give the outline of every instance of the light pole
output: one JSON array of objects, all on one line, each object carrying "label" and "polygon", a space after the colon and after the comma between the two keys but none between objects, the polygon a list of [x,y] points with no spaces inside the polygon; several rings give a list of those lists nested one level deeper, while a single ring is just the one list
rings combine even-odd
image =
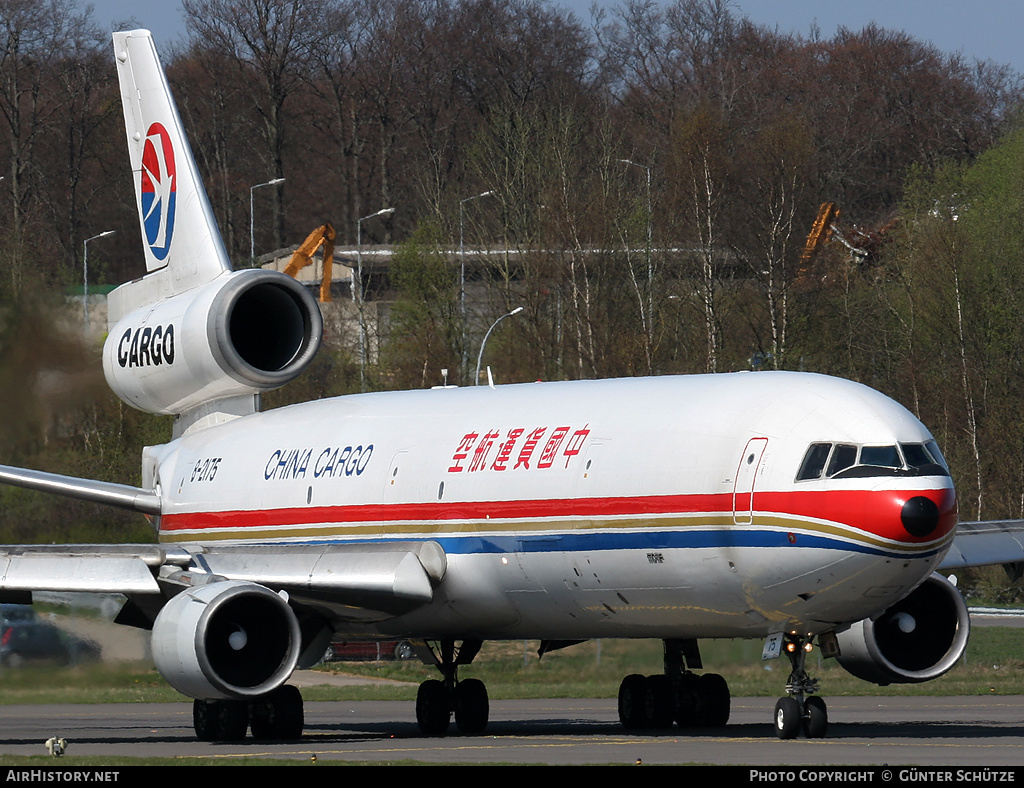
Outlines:
[{"label": "light pole", "polygon": [[647,232],[646,253],[648,273],[648,341],[653,342],[653,281],[652,250],[652,222],[653,218],[651,196],[651,168],[627,159],[618,159],[620,163],[646,170],[647,212]]},{"label": "light pole", "polygon": [[492,324],[485,335],[480,348],[476,368],[475,385],[479,385],[480,368],[485,347],[490,335],[496,326],[504,319],[515,315],[523,311],[524,308],[520,306],[505,314],[496,319]]},{"label": "light pole", "polygon": [[373,214],[357,219],[357,269],[353,278],[352,287],[352,296],[357,305],[360,343],[360,375],[361,391],[366,392],[366,385],[365,370],[367,358],[366,337],[363,302],[363,286],[361,248],[361,226],[362,222],[369,219],[391,215],[396,210],[392,207],[379,210]]},{"label": "light pole", "polygon": [[254,241],[254,191],[259,188],[272,185],[277,185],[284,182],[286,178],[277,178],[272,180],[252,186],[250,189],[250,265],[254,264],[255,260]]},{"label": "light pole", "polygon": [[460,238],[459,244],[460,248],[460,308],[462,328],[462,335],[461,339],[462,349],[461,376],[463,380],[468,364],[467,327],[466,308],[465,275],[466,271],[464,249],[464,209],[465,203],[481,198],[489,197],[496,193],[492,190],[487,191],[460,200],[459,234]]},{"label": "light pole", "polygon": [[84,327],[87,332],[89,323],[88,306],[88,243],[93,240],[112,235],[117,231],[109,230],[93,236],[85,240],[83,246],[83,301],[84,309],[83,313],[84,319]]}]

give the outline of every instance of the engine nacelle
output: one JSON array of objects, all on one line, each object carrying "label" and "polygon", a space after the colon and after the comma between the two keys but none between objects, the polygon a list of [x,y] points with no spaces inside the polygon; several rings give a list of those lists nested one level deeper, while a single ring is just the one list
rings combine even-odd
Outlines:
[{"label": "engine nacelle", "polygon": [[966,648],[970,628],[969,613],[960,593],[945,577],[935,573],[909,595],[873,619],[866,619],[837,634],[841,653],[837,661],[856,677],[884,686],[893,683],[917,683],[937,678],[952,668]]},{"label": "engine nacelle", "polygon": [[229,272],[205,285],[133,311],[123,317],[111,331],[104,346],[104,371],[110,388],[128,404],[148,412],[175,416],[212,400],[267,391],[284,385],[300,374],[316,354],[322,333],[322,318],[316,302],[303,285],[282,273],[254,269]]},{"label": "engine nacelle", "polygon": [[179,692],[198,699],[246,699],[265,694],[284,684],[295,669],[300,654],[301,638],[297,618],[285,600],[265,586],[245,581],[223,580],[188,589],[173,597],[163,608],[154,623],[152,634],[153,657],[159,672]]}]

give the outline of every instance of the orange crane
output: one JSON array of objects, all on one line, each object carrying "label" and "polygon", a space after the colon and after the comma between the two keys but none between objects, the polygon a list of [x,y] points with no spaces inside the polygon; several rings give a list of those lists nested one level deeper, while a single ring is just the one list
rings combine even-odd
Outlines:
[{"label": "orange crane", "polygon": [[805,247],[800,259],[799,270],[801,275],[805,274],[810,263],[821,246],[830,239],[833,229],[833,225],[839,216],[840,212],[837,206],[831,202],[826,202],[820,206],[818,214],[806,241]]},{"label": "orange crane", "polygon": [[301,269],[312,263],[312,255],[323,245],[323,268],[319,302],[325,303],[332,301],[330,290],[332,278],[333,258],[335,231],[331,223],[326,223],[312,232],[294,253],[284,273],[295,278]]}]

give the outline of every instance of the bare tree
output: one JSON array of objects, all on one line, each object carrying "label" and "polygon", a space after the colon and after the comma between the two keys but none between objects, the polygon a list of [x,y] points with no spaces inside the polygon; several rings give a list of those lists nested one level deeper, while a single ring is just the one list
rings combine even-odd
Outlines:
[{"label": "bare tree", "polygon": [[[286,105],[304,83],[304,75],[314,42],[320,33],[319,25],[313,23],[324,11],[320,0],[182,0],[191,37],[206,48],[212,48],[230,57],[236,67],[256,85],[254,108],[262,119],[268,177],[285,178],[284,157],[289,119],[285,112]],[[274,201],[275,246],[280,246],[285,233],[284,219],[279,200]]]}]

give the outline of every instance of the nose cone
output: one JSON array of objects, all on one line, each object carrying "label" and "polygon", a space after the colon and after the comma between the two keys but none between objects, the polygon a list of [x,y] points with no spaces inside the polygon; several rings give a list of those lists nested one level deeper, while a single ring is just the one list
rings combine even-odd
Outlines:
[{"label": "nose cone", "polygon": [[924,538],[933,534],[939,525],[941,519],[939,509],[935,502],[929,498],[922,496],[914,496],[905,502],[902,507],[900,516],[903,527],[910,534],[915,537]]}]

